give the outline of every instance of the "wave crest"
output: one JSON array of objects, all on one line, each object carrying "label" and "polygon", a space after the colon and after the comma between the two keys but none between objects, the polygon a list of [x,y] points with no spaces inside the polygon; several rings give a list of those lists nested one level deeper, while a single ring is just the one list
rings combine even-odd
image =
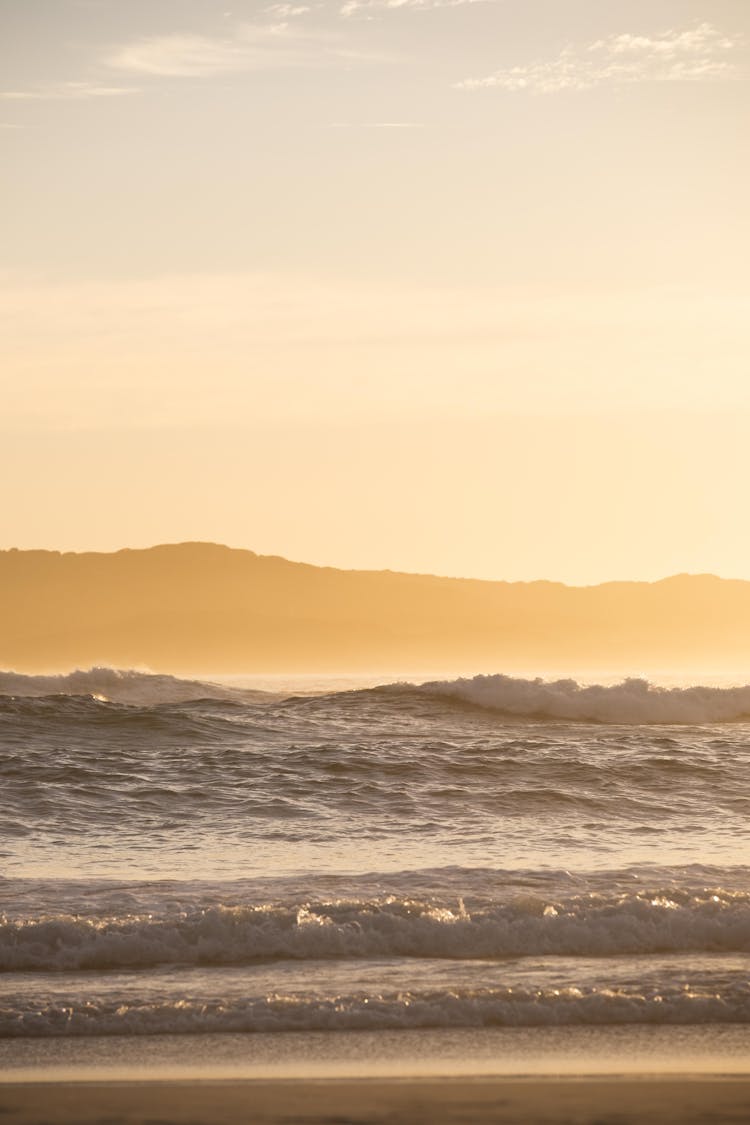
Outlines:
[{"label": "wave crest", "polygon": [[[732,687],[689,686],[685,687],[661,687],[641,678],[628,678],[615,685],[582,684],[573,679],[547,680],[540,678],[528,679],[499,674],[486,674],[473,677],[416,684],[408,683],[388,684],[375,688],[288,695],[289,706],[310,703],[317,707],[316,697],[331,706],[376,700],[378,708],[402,710],[416,704],[424,712],[425,702],[460,703],[515,718],[627,724],[703,724],[729,722],[750,718],[750,684]],[[250,704],[279,700],[275,693],[170,675],[104,667],[53,675],[28,675],[0,670],[0,696],[20,698],[61,697],[84,697],[90,700],[146,707],[211,700],[219,702]]]},{"label": "wave crest", "polygon": [[0,1038],[104,1035],[187,1034],[193,1033],[403,1029],[408,1028],[591,1026],[634,1024],[684,1025],[688,1024],[747,1023],[750,1018],[750,986],[744,979],[727,981],[719,989],[711,979],[689,985],[596,987],[459,989],[308,997],[279,994],[238,999],[189,999],[151,1001],[122,999],[47,1004],[31,1008],[20,1000],[0,1014]]},{"label": "wave crest", "polygon": [[167,963],[186,965],[228,965],[278,959],[361,959],[389,957],[487,959],[536,955],[625,955],[673,952],[740,952],[750,950],[750,894],[723,889],[694,891],[676,890],[589,894],[546,900],[536,895],[519,895],[506,902],[480,904],[468,911],[461,899],[443,903],[394,896],[291,905],[214,906],[171,914],[113,916],[97,918],[64,915],[4,921],[0,925],[0,971],[41,971],[151,967]]},{"label": "wave crest", "polygon": [[144,706],[192,701],[200,699],[232,700],[259,693],[244,692],[218,684],[196,680],[183,679],[171,675],[101,667],[94,667],[90,669],[50,675],[29,675],[11,672],[0,672],[0,695],[24,697],[65,696],[85,696],[107,702],[134,704]]},{"label": "wave crest", "polygon": [[687,687],[659,687],[642,678],[629,678],[616,685],[582,685],[572,679],[551,680],[517,678],[499,674],[425,683],[419,689],[422,693],[469,704],[508,715],[521,717],[623,724],[697,724],[733,721],[750,717],[750,685],[723,688],[694,685]]}]

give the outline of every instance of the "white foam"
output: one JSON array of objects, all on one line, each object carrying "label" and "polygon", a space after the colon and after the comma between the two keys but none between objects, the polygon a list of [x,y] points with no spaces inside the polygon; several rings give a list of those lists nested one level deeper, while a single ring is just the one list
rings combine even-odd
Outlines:
[{"label": "white foam", "polygon": [[[425,695],[455,700],[516,717],[631,724],[650,723],[687,724],[715,723],[750,718],[750,685],[731,687],[690,686],[686,687],[662,687],[638,678],[629,678],[616,685],[583,685],[572,679],[551,680],[519,678],[499,674],[424,683],[415,689],[413,685],[390,685]],[[272,698],[268,693],[224,684],[132,670],[98,667],[56,675],[29,675],[0,671],[0,695],[31,697],[55,695],[89,696],[99,700],[147,706],[203,699],[250,701]]]},{"label": "white foam", "polygon": [[0,1013],[0,1037],[172,1034],[219,1032],[265,1032],[331,1030],[367,1030],[504,1026],[525,1027],[648,1024],[696,1024],[747,1023],[750,1018],[750,986],[745,979],[726,981],[718,992],[714,984],[674,984],[659,988],[636,986],[598,987],[450,989],[322,996],[276,994],[240,999],[176,999],[149,1001],[129,998],[93,999],[29,1007],[18,998]]},{"label": "white foam", "polygon": [[673,952],[750,952],[750,893],[708,889],[701,891],[591,893],[550,900],[527,893],[504,902],[481,905],[469,911],[460,900],[442,904],[394,896],[297,905],[219,906],[162,914],[97,917],[57,916],[4,921],[0,927],[0,971],[37,971],[145,967],[168,963],[187,965],[248,963],[260,959],[320,959],[398,957],[439,958],[498,958],[532,955],[619,955]]},{"label": "white foam", "polygon": [[11,672],[0,672],[0,695],[35,697],[54,695],[89,696],[99,700],[148,706],[163,703],[177,703],[200,699],[237,699],[259,694],[203,681],[182,679],[169,675],[101,667],[94,667],[87,670],[77,670],[69,673],[52,675],[28,675]]},{"label": "white foam", "polygon": [[498,674],[431,682],[421,686],[420,692],[468,703],[514,716],[609,723],[638,724],[646,723],[695,724],[726,722],[750,717],[750,685],[735,687],[659,687],[643,679],[631,678],[612,686],[580,684],[571,678],[554,681],[516,678]]}]

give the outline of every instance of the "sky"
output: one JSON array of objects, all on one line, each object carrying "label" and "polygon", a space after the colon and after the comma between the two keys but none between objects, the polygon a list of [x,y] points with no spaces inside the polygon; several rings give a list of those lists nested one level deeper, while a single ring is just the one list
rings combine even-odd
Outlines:
[{"label": "sky", "polygon": [[547,578],[578,584],[700,571],[750,579],[746,492],[750,471],[750,6],[743,0],[334,0],[269,4],[221,0],[0,0],[0,223],[0,471],[3,489],[0,547],[106,550],[188,540],[211,540],[318,564],[516,580]]}]

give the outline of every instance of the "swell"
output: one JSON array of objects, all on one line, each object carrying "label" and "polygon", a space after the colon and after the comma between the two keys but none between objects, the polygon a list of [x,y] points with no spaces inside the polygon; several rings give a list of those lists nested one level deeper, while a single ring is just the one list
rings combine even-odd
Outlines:
[{"label": "swell", "polygon": [[170,675],[102,667],[94,667],[87,670],[76,670],[68,673],[48,675],[29,675],[7,671],[0,672],[0,696],[23,697],[75,696],[86,697],[99,701],[151,706],[163,703],[178,703],[205,699],[224,700],[238,700],[260,696],[266,693],[246,691],[211,682],[184,679]]},{"label": "swell", "polygon": [[750,685],[731,687],[690,686],[665,688],[640,678],[628,678],[615,685],[582,684],[573,679],[550,681],[495,674],[416,684],[408,683],[386,684],[381,687],[283,699],[270,693],[166,675],[109,668],[94,668],[58,675],[36,676],[0,671],[0,708],[13,709],[20,699],[33,700],[50,710],[65,707],[65,697],[78,697],[77,708],[93,707],[102,702],[152,708],[161,704],[188,704],[200,701],[265,705],[281,714],[336,715],[340,720],[376,713],[415,713],[424,718],[453,706],[495,715],[496,719],[549,720],[611,724],[714,724],[750,719]]},{"label": "swell", "polygon": [[276,960],[368,959],[386,957],[486,959],[544,955],[591,956],[695,952],[750,952],[750,893],[721,889],[673,890],[591,893],[550,898],[520,893],[504,902],[481,901],[468,910],[461,898],[426,900],[393,895],[285,905],[273,904],[205,907],[159,913],[96,916],[58,915],[3,920],[0,926],[0,972],[22,972],[154,967],[165,964],[194,965],[227,965]]}]

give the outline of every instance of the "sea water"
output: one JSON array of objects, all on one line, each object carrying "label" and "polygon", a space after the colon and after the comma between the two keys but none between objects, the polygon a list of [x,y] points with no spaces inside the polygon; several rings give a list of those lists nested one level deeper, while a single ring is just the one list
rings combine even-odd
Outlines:
[{"label": "sea water", "polygon": [[656,688],[639,679],[604,687],[494,676],[342,689],[341,683],[269,690],[100,669],[56,678],[0,674],[0,1066],[69,1058],[141,1060],[157,1040],[175,1064],[201,1042],[201,1056],[239,1060],[245,1051],[288,1061],[304,1032],[320,1057],[400,1056],[430,1033],[462,1037],[479,1069],[510,1055],[537,1029],[559,1050],[569,1032],[615,1043],[624,1029],[662,1035],[671,1028],[736,1057],[750,1045],[750,848],[750,688]]}]

